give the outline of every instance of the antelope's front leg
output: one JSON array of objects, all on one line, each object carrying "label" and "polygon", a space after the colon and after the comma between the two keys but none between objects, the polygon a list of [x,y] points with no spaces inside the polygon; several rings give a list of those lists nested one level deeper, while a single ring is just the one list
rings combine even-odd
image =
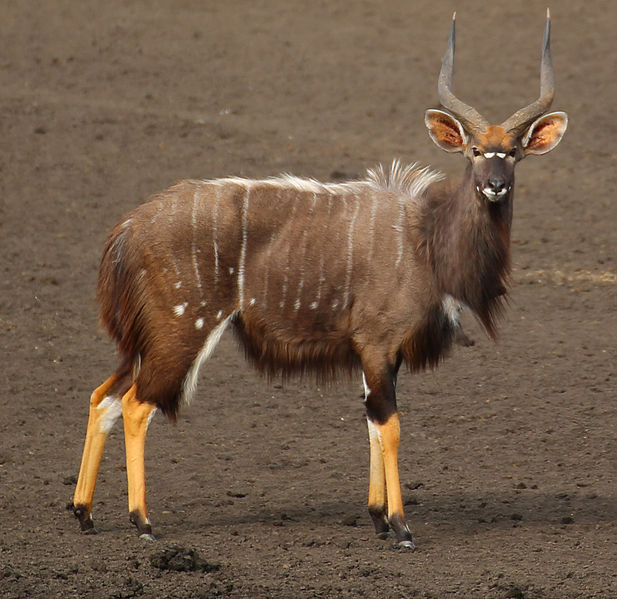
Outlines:
[{"label": "antelope's front leg", "polygon": [[372,374],[365,369],[365,383],[366,405],[370,446],[370,470],[368,508],[378,535],[384,536],[391,527],[400,546],[413,549],[414,547],[410,530],[405,520],[398,469],[398,449],[400,438],[400,430],[399,419],[396,407],[394,375],[392,369],[382,375]]},{"label": "antelope's front leg", "polygon": [[136,397],[136,387],[134,383],[122,398],[122,410],[124,422],[126,461],[128,488],[129,515],[132,523],[136,525],[141,538],[154,540],[150,521],[148,517],[146,501],[145,466],[145,442],[147,429],[150,419],[156,407],[152,404],[141,402]]}]

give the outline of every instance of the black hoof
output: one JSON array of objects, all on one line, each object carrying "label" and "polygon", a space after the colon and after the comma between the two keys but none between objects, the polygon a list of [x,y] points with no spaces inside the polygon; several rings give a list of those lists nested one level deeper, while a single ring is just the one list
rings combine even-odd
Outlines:
[{"label": "black hoof", "polygon": [[86,534],[97,534],[98,532],[94,527],[94,525],[91,514],[86,507],[81,505],[75,506],[71,504],[74,516],[78,519],[80,526],[82,532]]},{"label": "black hoof", "polygon": [[130,522],[136,526],[139,534],[140,538],[150,541],[156,540],[152,533],[152,528],[150,522],[144,518],[140,512],[136,511],[130,513],[129,516]]},{"label": "black hoof", "polygon": [[377,508],[369,507],[369,513],[373,522],[375,529],[376,533],[380,539],[385,539],[389,537],[390,526],[387,517],[383,508]]},{"label": "black hoof", "polygon": [[415,547],[409,527],[400,515],[394,514],[390,520],[390,524],[395,534],[395,537],[399,547],[403,547],[407,549],[414,549]]},{"label": "black hoof", "polygon": [[412,551],[416,549],[416,547],[412,540],[404,540],[399,542],[398,541],[397,545],[399,548],[407,550]]}]

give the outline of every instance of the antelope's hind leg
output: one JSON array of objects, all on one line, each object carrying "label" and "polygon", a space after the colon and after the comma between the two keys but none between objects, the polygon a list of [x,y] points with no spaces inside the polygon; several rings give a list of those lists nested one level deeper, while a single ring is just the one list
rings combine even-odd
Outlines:
[{"label": "antelope's hind leg", "polygon": [[130,521],[136,525],[141,538],[154,541],[146,504],[145,463],[145,442],[147,429],[151,418],[156,408],[153,404],[138,401],[136,393],[136,384],[133,384],[122,397],[122,411],[124,424],[129,512]]},{"label": "antelope's hind leg", "polygon": [[80,524],[81,530],[86,533],[93,534],[97,532],[92,519],[92,506],[99,466],[107,437],[114,423],[121,414],[120,394],[127,385],[125,377],[116,373],[110,377],[91,394],[89,416],[80,469],[78,479],[73,498],[73,512]]}]

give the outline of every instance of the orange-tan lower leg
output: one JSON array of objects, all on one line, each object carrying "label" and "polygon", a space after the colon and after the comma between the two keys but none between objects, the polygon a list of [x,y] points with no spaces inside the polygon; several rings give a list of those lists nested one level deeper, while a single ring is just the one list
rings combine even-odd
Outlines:
[{"label": "orange-tan lower leg", "polygon": [[153,539],[150,522],[148,516],[146,502],[145,461],[145,441],[149,420],[152,412],[156,409],[154,405],[138,401],[136,394],[136,384],[133,384],[122,398],[122,410],[124,422],[125,442],[129,507],[130,520],[136,525],[141,537]]},{"label": "orange-tan lower leg", "polygon": [[400,427],[398,415],[395,411],[384,424],[374,424],[377,429],[382,452],[387,496],[388,520],[394,531],[399,544],[408,547],[413,547],[410,531],[405,521],[403,504],[402,500],[398,467],[398,450],[400,439]]},{"label": "orange-tan lower leg", "polygon": [[99,467],[108,431],[101,425],[108,409],[101,409],[100,404],[105,398],[108,391],[117,380],[117,376],[115,374],[110,377],[92,393],[90,400],[90,406],[88,423],[78,480],[74,494],[73,503],[73,510],[80,523],[81,529],[86,532],[96,532],[92,520],[92,507],[93,499]]},{"label": "orange-tan lower leg", "polygon": [[377,534],[385,536],[389,529],[389,525],[386,516],[386,483],[384,462],[379,430],[375,424],[367,419],[369,433],[370,455],[369,478],[368,508],[376,530]]}]

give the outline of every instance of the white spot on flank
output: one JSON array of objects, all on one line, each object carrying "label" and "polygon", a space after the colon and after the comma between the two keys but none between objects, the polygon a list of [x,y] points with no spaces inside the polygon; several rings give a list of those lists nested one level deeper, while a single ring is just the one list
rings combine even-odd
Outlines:
[{"label": "white spot on flank", "polygon": [[219,319],[221,318],[223,313],[220,309],[216,316],[217,320],[221,320]]},{"label": "white spot on flank", "polygon": [[202,318],[198,318],[195,322],[195,328],[199,330],[203,328],[204,323],[204,319]]},{"label": "white spot on flank", "polygon": [[315,301],[310,304],[310,308],[313,310],[316,310],[318,306],[318,302],[316,301]]},{"label": "white spot on flank", "polygon": [[249,306],[251,306],[255,305],[256,301],[256,299],[255,298],[251,298],[250,303],[249,301]]},{"label": "white spot on flank", "polygon": [[188,372],[183,384],[183,388],[182,397],[184,402],[189,403],[196,388],[198,373],[202,363],[208,359],[212,354],[221,337],[233,315],[232,314],[218,324],[209,334],[202,348],[197,356]]},{"label": "white spot on flank", "polygon": [[122,407],[120,398],[112,396],[106,396],[101,402],[96,409],[105,411],[100,421],[99,426],[100,432],[109,433],[115,423],[122,413]]},{"label": "white spot on flank", "polygon": [[295,312],[296,311],[298,311],[301,305],[301,303],[300,299],[296,299],[294,305]]},{"label": "white spot on flank", "polygon": [[231,267],[227,270],[229,270],[229,274],[232,275],[234,274],[235,270],[233,267]]},{"label": "white spot on flank", "polygon": [[182,316],[184,313],[189,302],[185,302],[182,304],[174,306],[173,310],[177,317],[178,316]]},{"label": "white spot on flank", "polygon": [[182,281],[179,281],[174,285],[176,289],[180,289],[181,285],[182,285]]}]

